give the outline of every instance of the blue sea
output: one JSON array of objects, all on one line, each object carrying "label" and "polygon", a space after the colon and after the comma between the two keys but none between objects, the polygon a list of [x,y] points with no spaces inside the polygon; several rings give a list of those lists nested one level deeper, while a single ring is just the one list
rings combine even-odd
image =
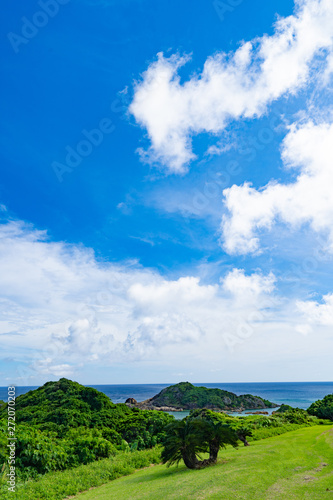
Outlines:
[{"label": "blue sea", "polygon": [[[291,406],[306,409],[315,401],[324,397],[325,395],[333,393],[333,382],[265,382],[261,383],[195,383],[194,386],[204,386],[210,388],[218,388],[232,392],[238,395],[245,394],[250,394],[262,397],[277,404],[287,404]],[[142,401],[152,397],[158,393],[164,388],[173,384],[148,384],[116,385],[89,385],[104,393],[115,403],[124,403],[128,397],[134,398],[138,401]],[[38,387],[22,387],[16,386],[16,396],[18,396]],[[7,387],[0,387],[0,400],[7,401]],[[174,414],[176,418],[182,418],[188,414],[188,412],[178,412]]]}]

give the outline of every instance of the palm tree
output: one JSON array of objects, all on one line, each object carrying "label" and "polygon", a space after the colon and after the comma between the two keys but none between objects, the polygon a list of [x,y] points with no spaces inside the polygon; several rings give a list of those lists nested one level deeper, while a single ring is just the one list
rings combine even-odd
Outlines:
[{"label": "palm tree", "polygon": [[202,420],[202,438],[208,442],[209,450],[210,455],[208,460],[210,464],[215,464],[217,460],[218,453],[221,448],[225,448],[227,444],[237,448],[238,435],[235,432],[229,425],[224,423],[220,421],[208,420]]},{"label": "palm tree", "polygon": [[[237,446],[237,437],[234,431],[227,425],[220,422],[216,422],[199,418],[186,418],[186,419],[169,424],[166,429],[166,436],[164,440],[164,448],[162,452],[162,459],[163,463],[168,463],[168,466],[183,460],[186,466],[191,469],[199,469],[217,462],[217,456],[220,448],[225,447],[227,443],[235,447]],[[200,453],[209,452],[209,459],[199,460]]]},{"label": "palm tree", "polygon": [[246,438],[247,437],[252,437],[252,431],[250,427],[245,425],[240,425],[235,428],[235,429],[238,439],[244,443],[244,446],[249,446],[249,444]]},{"label": "palm tree", "polygon": [[163,443],[164,447],[162,454],[162,461],[170,466],[175,463],[178,464],[182,459],[188,468],[193,469],[200,468],[198,457],[199,453],[207,451],[207,443],[202,441],[199,431],[199,424],[197,420],[182,419],[169,424],[166,428],[166,436]]}]

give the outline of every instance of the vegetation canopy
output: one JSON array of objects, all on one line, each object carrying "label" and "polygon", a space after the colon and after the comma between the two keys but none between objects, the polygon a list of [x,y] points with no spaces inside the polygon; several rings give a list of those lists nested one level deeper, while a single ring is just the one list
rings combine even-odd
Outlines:
[{"label": "vegetation canopy", "polygon": [[207,408],[220,410],[251,409],[257,409],[278,407],[278,405],[259,397],[249,394],[238,396],[234,393],[216,388],[197,387],[188,382],[182,382],[175,385],[167,387],[151,399],[151,404],[157,407],[171,407],[181,409],[194,409]]},{"label": "vegetation canopy", "polygon": [[309,414],[314,415],[320,418],[329,419],[333,422],[333,394],[330,394],[326,396],[321,400],[317,400],[316,402],[312,403],[308,410],[307,410]]},{"label": "vegetation canopy", "polygon": [[[162,453],[162,461],[170,466],[183,460],[186,466],[191,469],[199,469],[216,463],[219,450],[228,444],[237,447],[238,436],[231,426],[223,422],[219,417],[219,415],[212,412],[207,412],[200,415],[191,415],[181,421],[177,421],[168,425],[166,429],[166,435],[163,442],[164,446]],[[200,460],[200,453],[209,453],[209,459]]]},{"label": "vegetation canopy", "polygon": [[[95,389],[83,386],[75,382],[63,378],[56,382],[48,382],[39,388],[16,398],[16,461],[17,469],[23,477],[33,477],[54,470],[63,470],[67,468],[89,463],[95,460],[112,456],[121,451],[132,451],[150,448],[161,442],[166,425],[173,421],[173,417],[163,412],[143,410],[131,408],[124,404],[115,404],[104,394]],[[7,404],[0,408],[0,464],[6,463],[7,415]]]}]

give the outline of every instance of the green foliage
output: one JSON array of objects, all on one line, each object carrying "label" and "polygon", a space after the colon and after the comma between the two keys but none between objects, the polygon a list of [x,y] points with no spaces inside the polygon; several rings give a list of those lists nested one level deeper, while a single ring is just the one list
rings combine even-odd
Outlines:
[{"label": "green foliage", "polygon": [[104,427],[101,428],[102,437],[107,440],[114,444],[118,447],[121,445],[123,440],[121,435],[116,431],[112,428]]},{"label": "green foliage", "polygon": [[289,410],[294,409],[289,405],[283,404],[278,408],[277,413],[283,413]]},{"label": "green foliage", "polygon": [[181,382],[181,383],[165,388],[157,395],[152,398],[152,404],[156,406],[166,406],[178,408],[189,409],[203,408],[231,410],[238,408],[249,409],[271,407],[277,406],[275,404],[256,396],[250,394],[239,396],[233,393],[219,389],[212,389],[204,387],[196,387],[188,382]]},{"label": "green foliage", "polygon": [[[219,418],[220,415],[208,410],[200,411],[198,416],[195,411],[190,416],[183,420],[174,422],[168,425],[166,429],[166,435],[163,443],[164,447],[162,454],[163,463],[167,463],[169,466],[175,463],[178,464],[182,459],[188,468],[197,469],[216,463],[219,450],[229,444],[235,447],[237,446],[237,436],[233,429]],[[209,459],[199,460],[200,454],[209,452]]]},{"label": "green foliage", "polygon": [[[16,434],[17,440],[16,453],[18,470],[22,477],[33,477],[54,470],[61,470],[115,455],[120,450],[140,450],[153,447],[163,439],[165,426],[174,420],[172,416],[158,411],[144,411],[134,408],[129,408],[124,404],[113,404],[106,395],[98,391],[63,378],[56,382],[49,382],[37,389],[16,398]],[[5,453],[7,441],[7,405],[0,409],[0,465],[6,461]]]},{"label": "green foliage", "polygon": [[332,394],[325,396],[322,400],[318,400],[315,402],[311,404],[307,411],[310,415],[312,415],[316,416],[320,418],[327,419],[333,421],[333,394]]},{"label": "green foliage", "polygon": [[253,415],[236,417],[211,411],[206,409],[194,410],[190,411],[190,417],[195,418],[199,417],[206,418],[212,418],[228,424],[236,433],[241,441],[246,445],[245,441],[254,441],[278,435],[305,427],[324,424],[329,424],[329,420],[322,420],[310,415],[304,410],[296,408],[288,407],[281,412],[277,411],[270,416],[258,415]]},{"label": "green foliage", "polygon": [[163,442],[164,447],[162,453],[162,461],[170,466],[175,463],[177,464],[182,460],[184,460],[186,466],[190,468],[195,468],[194,465],[198,460],[199,454],[207,451],[207,443],[202,440],[199,419],[190,419],[186,418],[169,424],[166,429],[166,435]]},{"label": "green foliage", "polygon": [[[16,413],[17,423],[28,423],[39,427],[45,431],[58,429],[59,435],[64,435],[70,428],[82,426],[93,427],[92,423],[99,426],[109,423],[106,418],[103,422],[102,418],[106,412],[111,422],[115,416],[112,412],[123,415],[129,410],[126,406],[119,408],[104,394],[95,389],[83,386],[75,382],[63,378],[56,382],[48,382],[41,387],[37,389],[20,396],[16,400]],[[5,414],[6,408],[0,410],[0,417]],[[101,413],[101,421],[97,415]]]},{"label": "green foliage", "polygon": [[[53,433],[46,434],[38,429],[22,423],[16,430],[16,469],[18,476],[22,479],[27,479],[30,477],[37,477],[48,472],[58,470],[62,470],[91,462],[99,459],[116,455],[118,451],[115,445],[103,437],[101,431],[82,427],[70,430],[64,439],[60,439]],[[6,449],[6,439],[7,431],[4,421],[0,428],[0,442],[1,446],[0,457],[0,464],[7,462]]]},{"label": "green foliage", "polygon": [[65,441],[68,454],[70,458],[68,462],[69,466],[76,466],[80,464],[86,464],[98,459],[116,455],[117,451],[116,447],[109,441],[103,438],[101,432],[97,430],[93,430],[80,427],[77,429],[71,429],[67,434]]},{"label": "green foliage", "polygon": [[249,447],[241,447],[236,451],[230,447],[224,451],[216,466],[206,468],[199,473],[189,470],[184,466],[167,468],[164,464],[136,472],[134,476],[124,477],[77,496],[77,500],[141,499],[150,500],[180,499],[223,500],[239,499],[246,500],[272,499],[279,500],[323,500],[332,498],[333,453],[332,422],[330,428],[314,427],[302,429],[255,443]]},{"label": "green foliage", "polygon": [[282,424],[277,427],[272,426],[270,427],[257,427],[252,431],[252,435],[249,439],[249,441],[256,441],[276,436],[281,435],[285,433],[297,430],[305,427],[304,424],[292,424]]},{"label": "green foliage", "polygon": [[[153,449],[130,453],[123,452],[114,457],[93,462],[87,465],[81,465],[74,469],[67,470],[60,472],[52,472],[48,473],[36,480],[31,480],[27,482],[18,482],[16,487],[17,493],[17,497],[21,500],[59,500],[69,496],[74,495],[89,488],[98,486],[122,476],[130,474],[140,468],[159,463],[161,459],[159,447]],[[9,500],[13,498],[13,493],[8,492],[6,483],[3,479],[2,486],[0,480],[0,498]]]},{"label": "green foliage", "polygon": [[17,429],[16,454],[16,469],[27,477],[30,475],[33,476],[54,470],[60,470],[65,468],[68,463],[69,456],[64,443],[55,440],[38,430],[25,426]]},{"label": "green foliage", "polygon": [[206,420],[209,420],[225,422],[229,419],[229,421],[234,421],[234,417],[230,416],[226,415],[228,414],[215,412],[211,410],[206,408],[201,408],[203,409],[199,409],[191,410],[189,416],[192,419],[198,418],[202,418]]},{"label": "green foliage", "polygon": [[239,440],[243,442],[245,446],[249,445],[247,438],[249,438],[253,437],[253,433],[252,429],[250,425],[242,424],[242,422],[238,422],[236,425],[232,426],[232,428],[235,432]]}]

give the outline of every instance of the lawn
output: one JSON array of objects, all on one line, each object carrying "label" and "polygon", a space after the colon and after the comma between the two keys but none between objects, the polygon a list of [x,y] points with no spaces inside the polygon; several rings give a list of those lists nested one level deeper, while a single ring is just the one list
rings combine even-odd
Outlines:
[{"label": "lawn", "polygon": [[76,500],[143,499],[159,500],[174,499],[214,499],[218,500],[247,499],[255,500],[288,499],[307,499],[312,500],[333,499],[333,427],[315,426],[287,433],[280,436],[252,442],[250,447],[241,447],[236,450],[229,448],[221,452],[218,464],[203,470],[189,470],[184,465],[168,467],[161,465],[152,466],[75,496]]}]

